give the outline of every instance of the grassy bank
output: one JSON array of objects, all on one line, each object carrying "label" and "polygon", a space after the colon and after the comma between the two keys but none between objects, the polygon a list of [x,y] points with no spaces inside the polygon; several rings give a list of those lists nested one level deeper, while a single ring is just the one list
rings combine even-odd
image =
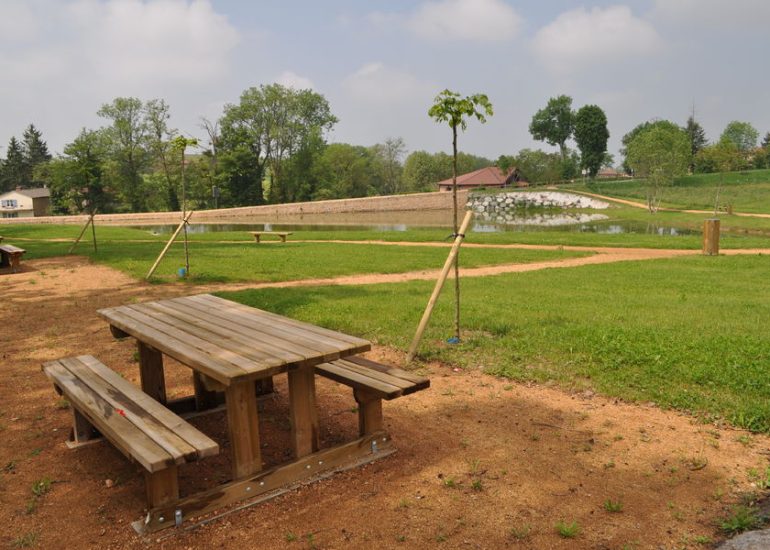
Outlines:
[{"label": "grassy bank", "polygon": [[[451,333],[452,307],[448,292],[440,301],[422,347],[422,358],[434,358],[462,366],[477,367],[518,380],[553,381],[570,388],[592,388],[608,395],[690,411],[711,418],[722,417],[739,426],[770,433],[770,339],[764,326],[770,312],[770,284],[766,278],[770,258],[763,256],[742,257],[696,257],[551,270],[464,280],[463,285],[463,309],[464,343],[455,347],[443,343]],[[222,294],[228,298],[365,337],[403,350],[407,347],[433,284],[426,281],[400,284],[302,289],[275,289]]]}]

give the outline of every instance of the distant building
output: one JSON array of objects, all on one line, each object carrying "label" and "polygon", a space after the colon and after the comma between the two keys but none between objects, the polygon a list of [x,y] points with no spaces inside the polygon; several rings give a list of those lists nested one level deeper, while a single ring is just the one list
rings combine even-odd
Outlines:
[{"label": "distant building", "polygon": [[[457,176],[457,189],[496,188],[511,186],[526,186],[525,182],[520,181],[520,176],[518,171],[515,167],[509,171],[507,175],[497,167],[492,166],[480,169],[472,172]],[[452,178],[438,182],[439,191],[451,191],[453,183]]]},{"label": "distant building", "polygon": [[22,218],[44,216],[49,215],[50,205],[50,190],[47,188],[23,189],[18,186],[15,190],[0,194],[0,217],[5,218]]},{"label": "distant building", "polygon": [[603,179],[614,179],[629,178],[630,176],[613,168],[602,168],[597,174],[596,178]]}]

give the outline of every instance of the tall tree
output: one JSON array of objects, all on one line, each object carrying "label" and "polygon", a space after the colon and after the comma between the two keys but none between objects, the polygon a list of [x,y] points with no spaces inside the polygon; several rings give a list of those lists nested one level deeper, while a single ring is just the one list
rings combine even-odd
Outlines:
[{"label": "tall tree", "polygon": [[147,144],[154,163],[159,164],[162,171],[165,184],[165,200],[168,210],[175,211],[180,210],[179,194],[178,190],[181,170],[180,165],[169,158],[174,146],[174,140],[177,136],[177,130],[169,128],[168,123],[170,116],[170,107],[163,99],[154,99],[146,102],[144,108],[144,116],[147,127]]},{"label": "tall tree", "polygon": [[690,171],[695,172],[695,166],[694,162],[696,155],[708,144],[706,137],[705,132],[701,125],[695,120],[694,115],[691,115],[688,119],[685,127],[685,131],[690,139],[691,147],[691,152]]},{"label": "tall tree", "polygon": [[3,163],[2,178],[0,181],[0,190],[5,191],[11,190],[19,186],[23,186],[24,178],[27,170],[24,155],[23,148],[19,141],[14,136],[10,138],[7,148],[5,161]]},{"label": "tall tree", "polygon": [[636,174],[647,179],[647,203],[650,213],[656,213],[659,207],[662,188],[673,183],[673,179],[686,173],[690,158],[690,142],[686,133],[682,128],[659,125],[647,128],[638,133],[627,145],[627,161]]},{"label": "tall tree", "polygon": [[103,105],[96,114],[112,122],[104,131],[110,156],[115,168],[115,179],[125,200],[133,212],[145,211],[147,207],[147,197],[143,187],[142,173],[146,169],[151,158],[147,146],[149,130],[142,101],[136,98],[117,97],[112,103]]},{"label": "tall tree", "polygon": [[609,138],[609,132],[607,128],[607,119],[603,110],[595,105],[587,105],[580,108],[575,115],[574,124],[575,139],[581,154],[581,166],[587,170],[591,178],[595,177],[602,165],[607,149],[607,142]]},{"label": "tall tree", "polygon": [[762,148],[766,148],[770,147],[770,132],[767,132],[764,137],[761,144]]},{"label": "tall tree", "polygon": [[664,119],[654,119],[639,124],[623,136],[621,140],[622,146],[619,152],[624,156],[623,168],[627,173],[631,173],[632,169],[628,163],[628,145],[641,133],[649,129],[656,128],[660,128],[668,130],[682,129],[679,126],[672,122]]},{"label": "tall tree", "polygon": [[41,184],[35,179],[35,168],[50,161],[52,157],[48,150],[47,144],[42,138],[42,133],[32,123],[24,130],[22,141],[22,145],[24,160],[24,176],[21,185],[25,187],[34,187]]},{"label": "tall tree", "polygon": [[568,153],[566,142],[572,135],[574,130],[574,114],[572,110],[572,98],[564,94],[554,98],[550,98],[545,108],[536,112],[529,126],[529,130],[534,139],[541,141],[545,141],[551,145],[558,145],[563,160],[567,158]]},{"label": "tall tree", "polygon": [[[438,122],[447,122],[452,131],[453,165],[452,175],[453,179],[452,191],[453,195],[453,234],[458,235],[457,173],[457,158],[458,154],[457,143],[458,128],[463,131],[467,128],[467,118],[475,118],[482,123],[486,123],[486,117],[494,115],[492,105],[485,94],[476,94],[462,98],[458,93],[445,89],[435,98],[434,103],[428,112],[429,116]],[[460,341],[460,297],[459,274],[459,253],[454,263],[455,277],[455,338]]]},{"label": "tall tree", "polygon": [[387,195],[399,193],[402,191],[402,179],[403,169],[402,160],[406,151],[406,147],[403,139],[399,137],[386,139],[384,143],[373,146],[375,157],[378,162],[382,178],[382,182],[381,193]]},{"label": "tall tree", "polygon": [[720,136],[720,140],[728,140],[735,144],[738,149],[744,153],[747,153],[755,147],[760,134],[749,122],[731,121]]}]

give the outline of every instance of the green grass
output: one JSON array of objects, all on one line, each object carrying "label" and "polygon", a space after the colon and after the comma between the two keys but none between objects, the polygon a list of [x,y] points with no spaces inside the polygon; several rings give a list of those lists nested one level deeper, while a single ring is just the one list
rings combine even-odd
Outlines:
[{"label": "green grass", "polygon": [[[452,303],[446,291],[439,302],[421,347],[422,359],[438,359],[458,366],[478,368],[516,380],[555,381],[567,388],[589,388],[631,401],[651,402],[713,418],[722,417],[743,428],[770,433],[770,337],[764,327],[770,314],[770,256],[712,257],[695,256],[668,260],[622,263],[504,275],[463,281],[463,343],[451,347],[444,342],[452,333]],[[221,294],[231,299],[360,336],[406,350],[431,291],[432,281],[357,287],[341,287],[256,290]]]},{"label": "green grass", "polygon": [[[770,170],[752,170],[748,171],[719,174],[697,174],[676,179],[673,185],[664,189],[662,195],[662,205],[671,208],[713,210],[717,191],[722,179],[719,205],[724,206],[731,204],[735,211],[751,213],[770,213]],[[581,189],[600,194],[645,202],[646,195],[645,182],[638,180],[622,180],[609,182],[597,181],[584,185],[568,186],[578,190]]]}]

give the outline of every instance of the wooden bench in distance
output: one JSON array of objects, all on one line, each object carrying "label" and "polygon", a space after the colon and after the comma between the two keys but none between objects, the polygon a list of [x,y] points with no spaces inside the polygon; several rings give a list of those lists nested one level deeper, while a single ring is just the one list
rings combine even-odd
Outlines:
[{"label": "wooden bench in distance", "polygon": [[430,384],[429,379],[400,369],[355,356],[318,365],[314,368],[318,374],[353,388],[355,399],[359,406],[359,431],[362,436],[370,434],[383,429],[382,414],[382,399],[389,400],[428,388]]},{"label": "wooden bench in distance", "polygon": [[278,236],[282,242],[286,242],[287,236],[288,236],[294,233],[290,232],[285,232],[263,231],[254,231],[250,232],[254,237],[256,243],[260,243],[261,236]]},{"label": "wooden bench in distance", "polygon": [[15,272],[18,270],[21,258],[26,251],[25,250],[12,245],[0,245],[0,267],[11,267],[11,271]]},{"label": "wooden bench in distance", "polygon": [[147,504],[150,509],[179,500],[177,465],[219,454],[219,445],[93,357],[86,355],[44,363],[43,370],[58,391],[70,402],[74,417],[72,441],[74,446],[94,437],[96,429],[121,452],[145,469]]}]

